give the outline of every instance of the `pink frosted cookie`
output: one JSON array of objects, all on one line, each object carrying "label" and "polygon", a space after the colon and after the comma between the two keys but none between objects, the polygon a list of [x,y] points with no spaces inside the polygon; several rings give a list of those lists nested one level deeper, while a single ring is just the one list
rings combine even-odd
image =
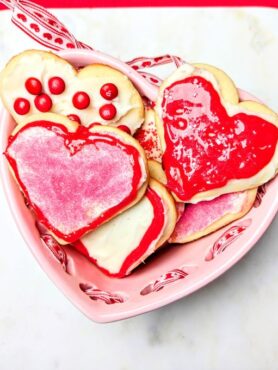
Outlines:
[{"label": "pink frosted cookie", "polygon": [[222,195],[210,201],[202,201],[196,204],[186,204],[182,215],[177,223],[174,231],[168,241],[172,243],[183,243],[198,239],[242,217],[251,209],[256,197],[257,189],[252,189],[246,191]]},{"label": "pink frosted cookie", "polygon": [[87,234],[73,245],[99,267],[102,271],[111,276],[118,277],[123,277],[127,275],[150,255],[167,240],[173,231],[176,221],[176,211],[174,201],[170,194],[167,192],[166,188],[154,180],[151,180],[145,196],[134,206],[130,208],[99,228]]},{"label": "pink frosted cookie", "polygon": [[0,75],[0,94],[5,105],[18,124],[29,120],[30,115],[40,113],[51,112],[65,115],[86,126],[96,122],[111,126],[124,126],[132,134],[140,127],[144,120],[144,107],[141,97],[129,79],[122,73],[106,65],[94,64],[85,67],[78,71],[67,61],[50,52],[34,50],[29,50],[21,53],[10,60]]},{"label": "pink frosted cookie", "polygon": [[145,115],[145,120],[142,126],[137,131],[134,137],[137,139],[145,151],[148,160],[154,160],[160,163],[162,158],[162,153],[160,141],[157,131],[155,123],[155,114],[153,109],[146,108]]},{"label": "pink frosted cookie", "polygon": [[118,129],[105,126],[96,126],[89,129],[64,117],[49,113],[37,116],[35,121],[17,127],[11,136],[5,154],[15,177],[37,218],[61,243],[70,243],[78,239],[87,232],[97,227],[136,203],[143,196],[147,186],[148,174],[144,152],[135,139]]},{"label": "pink frosted cookie", "polygon": [[156,122],[163,152],[162,161],[167,180],[167,187],[179,201],[194,203],[204,200],[209,200],[223,194],[246,190],[259,186],[274,177],[278,168],[278,116],[267,107],[259,103],[249,101],[239,102],[238,92],[234,84],[225,73],[214,67],[206,65],[193,65],[185,64],[180,67],[169,77],[162,84],[156,106]]}]

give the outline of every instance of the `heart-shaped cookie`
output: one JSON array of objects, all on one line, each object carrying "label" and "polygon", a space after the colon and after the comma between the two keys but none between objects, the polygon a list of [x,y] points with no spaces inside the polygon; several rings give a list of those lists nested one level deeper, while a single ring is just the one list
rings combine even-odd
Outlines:
[{"label": "heart-shaped cookie", "polygon": [[246,191],[227,194],[222,195],[212,200],[206,201],[202,201],[196,204],[185,204],[185,207],[176,225],[173,233],[168,241],[171,243],[185,243],[196,240],[217,230],[244,216],[245,214],[249,212],[253,205],[256,198],[257,189],[251,189]]},{"label": "heart-shaped cookie", "polygon": [[238,93],[232,81],[221,71],[213,67],[205,65],[194,65],[184,64],[165,81],[161,87],[156,107],[158,132],[161,140],[163,152],[163,165],[167,178],[167,186],[178,200],[189,202],[197,202],[201,200],[211,199],[222,194],[240,191],[259,186],[272,178],[275,174],[278,167],[278,119],[276,114],[262,104],[251,102],[245,102],[239,103]]},{"label": "heart-shaped cookie", "polygon": [[151,180],[145,196],[135,205],[111,220],[97,229],[87,234],[74,244],[76,248],[84,254],[99,267],[102,271],[111,276],[118,277],[122,277],[127,275],[150,255],[168,239],[175,227],[177,215],[174,200],[163,185],[154,180]]},{"label": "heart-shaped cookie", "polygon": [[148,160],[154,160],[160,163],[162,159],[162,153],[160,141],[155,123],[155,114],[154,110],[150,108],[146,108],[145,113],[145,119],[143,124],[137,131],[134,136],[139,142],[145,151],[146,156]]},{"label": "heart-shaped cookie", "polygon": [[30,120],[30,115],[45,112],[51,112],[65,115],[87,126],[93,123],[98,122],[104,125],[115,126],[125,125],[132,134],[140,127],[144,119],[144,106],[140,95],[126,75],[111,67],[99,64],[88,65],[78,71],[67,61],[50,52],[34,50],[28,50],[14,57],[10,60],[0,75],[0,94],[7,109],[19,124]]},{"label": "heart-shaped cookie", "polygon": [[135,139],[118,129],[105,126],[95,126],[89,129],[74,122],[64,117],[49,113],[39,116],[33,121],[22,126],[18,125],[10,138],[5,154],[18,183],[37,218],[60,241],[70,243],[80,238],[83,234],[107,221],[120,212],[135,204],[143,195],[147,185],[148,175],[144,152]]}]

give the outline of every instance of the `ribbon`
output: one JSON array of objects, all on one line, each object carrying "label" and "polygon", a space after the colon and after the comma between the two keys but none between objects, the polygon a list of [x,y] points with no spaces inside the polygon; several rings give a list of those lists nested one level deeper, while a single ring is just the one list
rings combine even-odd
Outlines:
[{"label": "ribbon", "polygon": [[[92,47],[80,41],[78,41],[62,22],[60,22],[57,18],[43,7],[29,0],[0,0],[4,5],[12,11],[12,16],[11,21],[21,30],[35,41],[49,49],[56,51],[70,49],[86,49],[93,50]],[[158,77],[148,72],[144,71],[146,69],[172,63],[177,67],[178,67],[185,62],[179,57],[167,54],[162,56],[154,57],[138,57],[126,63],[137,71],[150,83],[157,86],[161,84],[162,80]]]}]

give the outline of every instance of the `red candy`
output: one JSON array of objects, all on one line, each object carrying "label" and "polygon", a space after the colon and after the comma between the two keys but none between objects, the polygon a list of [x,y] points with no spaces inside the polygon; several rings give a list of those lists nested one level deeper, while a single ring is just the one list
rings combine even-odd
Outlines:
[{"label": "red candy", "polygon": [[105,120],[111,120],[116,116],[117,112],[116,107],[112,104],[105,104],[99,109],[99,113],[101,117]]},{"label": "red candy", "polygon": [[24,98],[17,98],[14,103],[14,109],[16,113],[20,115],[24,115],[28,113],[30,109],[30,104],[28,100]]},{"label": "red candy", "polygon": [[124,125],[119,125],[117,128],[129,134],[131,134],[131,132],[129,128],[130,127],[128,127]]},{"label": "red candy", "polygon": [[107,100],[112,100],[118,96],[118,90],[117,86],[112,83],[107,83],[102,86],[100,90],[100,93],[103,98]]},{"label": "red candy", "polygon": [[80,110],[85,109],[89,106],[90,102],[90,98],[88,94],[85,92],[78,92],[76,93],[75,93],[72,99],[72,102],[75,108],[80,109]]},{"label": "red candy", "polygon": [[41,94],[42,90],[42,85],[40,81],[37,78],[31,77],[27,79],[25,83],[25,87],[28,92],[33,95],[37,95]]},{"label": "red candy", "polygon": [[71,120],[79,123],[80,125],[81,123],[81,121],[78,115],[74,114],[70,114],[66,116]]},{"label": "red candy", "polygon": [[48,82],[49,91],[53,94],[56,95],[58,95],[64,92],[65,88],[65,83],[63,79],[55,76],[55,77],[50,78]]},{"label": "red candy", "polygon": [[88,129],[89,129],[95,126],[101,126],[101,123],[95,122],[91,123],[88,127]]},{"label": "red candy", "polygon": [[52,105],[52,101],[50,97],[46,94],[42,94],[38,96],[37,96],[34,101],[36,107],[39,111],[43,112],[47,112],[51,109]]}]

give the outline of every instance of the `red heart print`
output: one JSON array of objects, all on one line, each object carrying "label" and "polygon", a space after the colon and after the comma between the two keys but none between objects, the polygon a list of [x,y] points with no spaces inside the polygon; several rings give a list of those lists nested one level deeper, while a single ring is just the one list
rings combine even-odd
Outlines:
[{"label": "red heart print", "polygon": [[57,38],[53,41],[56,43],[61,45],[63,42],[62,38]]},{"label": "red heart print", "polygon": [[28,21],[27,20],[27,18],[24,14],[18,13],[17,16],[17,18],[23,21],[24,22]]},{"label": "red heart print", "polygon": [[53,39],[52,38],[52,35],[49,33],[45,33],[44,32],[43,37],[49,40]]},{"label": "red heart print", "polygon": [[39,32],[40,30],[39,26],[37,24],[33,23],[31,23],[30,26],[30,28],[34,30],[35,32]]},{"label": "red heart print", "polygon": [[145,181],[147,176],[138,148],[126,142],[119,133],[108,131],[99,126],[90,131],[86,128],[79,126],[76,132],[69,132],[64,125],[46,121],[38,121],[27,124],[18,133],[11,137],[5,154],[12,168],[20,186],[37,217],[38,221],[60,238],[70,243],[78,239],[86,232],[100,225],[128,206],[137,199],[138,193]]},{"label": "red heart print", "polygon": [[163,164],[166,174],[168,187],[181,201],[188,201],[196,194],[225,186],[229,180],[247,179],[257,174],[272,160],[277,146],[278,134],[278,128],[273,124],[254,114],[238,113],[230,117],[222,104],[218,93],[211,82],[200,76],[191,76],[174,82],[163,90],[161,109],[161,117],[163,121],[164,138],[166,146],[163,158]]}]

